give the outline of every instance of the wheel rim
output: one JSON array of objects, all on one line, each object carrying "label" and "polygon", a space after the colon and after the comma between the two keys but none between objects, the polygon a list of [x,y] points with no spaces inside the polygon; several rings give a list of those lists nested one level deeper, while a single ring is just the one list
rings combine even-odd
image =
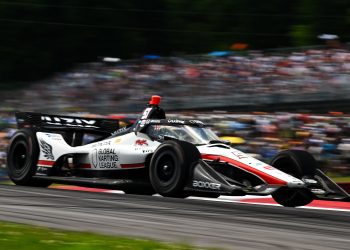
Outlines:
[{"label": "wheel rim", "polygon": [[175,175],[175,171],[176,169],[175,164],[175,159],[173,155],[168,152],[164,152],[164,153],[160,155],[156,164],[156,174],[158,179],[162,184],[166,184],[171,183]]},{"label": "wheel rim", "polygon": [[19,141],[15,146],[13,151],[12,162],[13,169],[16,175],[16,176],[20,176],[27,170],[28,166],[28,155],[27,144],[26,146],[25,142]]}]

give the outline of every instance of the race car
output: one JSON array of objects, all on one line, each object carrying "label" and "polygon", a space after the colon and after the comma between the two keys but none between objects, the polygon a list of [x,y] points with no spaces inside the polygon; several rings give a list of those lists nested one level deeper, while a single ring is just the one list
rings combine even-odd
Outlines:
[{"label": "race car", "polygon": [[311,154],[300,150],[286,150],[277,154],[269,165],[230,146],[228,142],[220,140],[214,132],[199,120],[168,119],[163,109],[159,106],[161,97],[153,96],[138,119],[131,125],[120,128],[118,120],[96,118],[87,118],[26,112],[16,113],[18,130],[12,138],[8,149],[7,164],[9,177],[15,184],[46,187],[54,183],[73,184],[83,186],[108,188],[122,190],[126,193],[149,195],[157,193],[163,196],[183,198],[189,196],[217,197],[221,195],[243,196],[248,194],[261,195],[271,195],[278,204],[291,207],[306,205],[315,199],[332,199],[348,201],[350,196],[320,170]]}]

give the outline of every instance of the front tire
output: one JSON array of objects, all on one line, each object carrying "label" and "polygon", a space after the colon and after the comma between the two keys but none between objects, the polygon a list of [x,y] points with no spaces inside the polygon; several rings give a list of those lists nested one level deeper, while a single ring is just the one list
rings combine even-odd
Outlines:
[{"label": "front tire", "polygon": [[39,146],[36,138],[35,131],[32,129],[25,128],[17,131],[12,138],[9,145],[7,155],[7,165],[9,178],[17,185],[47,187],[52,183],[48,181],[36,180],[33,179],[33,175],[35,175],[37,168],[37,164],[39,156]]},{"label": "front tire", "polygon": [[153,155],[151,161],[149,171],[150,180],[154,190],[163,196],[174,197],[179,197],[183,198],[189,196],[184,191],[184,187],[187,181],[190,169],[201,157],[199,151],[193,144],[182,141],[173,140],[171,141],[166,141],[159,146]]},{"label": "front tire", "polygon": [[293,207],[304,206],[310,203],[314,200],[314,196],[312,192],[308,189],[306,188],[296,188],[282,187],[278,189],[272,194],[273,199],[279,204],[286,207]]},{"label": "front tire", "polygon": [[[272,160],[271,163],[272,166],[282,171],[299,179],[305,176],[313,177],[316,173],[317,165],[316,161],[313,156],[309,153],[305,151],[299,150],[285,150],[276,155]],[[273,199],[278,203],[284,206],[289,207],[304,206],[312,202],[315,197],[311,190],[306,188],[297,188],[281,187],[275,191],[272,195]]]}]

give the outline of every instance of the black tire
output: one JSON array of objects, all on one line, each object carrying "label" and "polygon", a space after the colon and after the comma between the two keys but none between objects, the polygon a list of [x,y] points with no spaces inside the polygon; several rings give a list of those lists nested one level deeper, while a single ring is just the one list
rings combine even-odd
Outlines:
[{"label": "black tire", "polygon": [[[276,155],[272,160],[271,163],[272,166],[282,171],[295,177],[300,179],[304,176],[314,177],[317,167],[316,161],[313,156],[309,153],[305,151],[299,150],[285,150]],[[309,189],[305,188],[297,188],[281,187],[275,191],[272,195],[273,199],[278,203],[284,206],[289,207],[304,206],[308,204],[313,201],[315,197],[313,193]]]},{"label": "black tire", "polygon": [[293,207],[304,206],[310,203],[314,200],[314,196],[312,192],[308,189],[306,188],[296,188],[282,187],[278,189],[272,194],[273,199],[279,204],[286,207]]},{"label": "black tire", "polygon": [[12,138],[9,145],[7,153],[7,165],[9,178],[17,185],[29,186],[46,187],[52,184],[52,182],[44,180],[34,180],[33,176],[36,172],[37,168],[37,164],[39,156],[39,146],[36,138],[35,131],[32,129],[25,128],[17,131]]},{"label": "black tire", "polygon": [[191,167],[201,158],[201,156],[197,148],[193,144],[182,141],[172,140],[170,141],[166,141],[159,146],[153,155],[151,161],[149,171],[150,180],[153,187],[156,192],[163,196],[183,198],[189,196],[184,191],[184,187],[187,181]]},{"label": "black tire", "polygon": [[271,165],[280,170],[293,176],[297,178],[301,178],[304,176],[312,176],[315,174],[317,167],[317,162],[311,154],[306,151],[298,150],[285,150],[276,155],[271,161]]}]

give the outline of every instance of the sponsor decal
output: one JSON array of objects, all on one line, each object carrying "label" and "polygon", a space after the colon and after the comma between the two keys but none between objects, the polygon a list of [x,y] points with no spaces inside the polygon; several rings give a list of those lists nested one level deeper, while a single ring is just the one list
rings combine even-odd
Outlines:
[{"label": "sponsor decal", "polygon": [[54,160],[54,157],[52,151],[52,146],[46,142],[44,140],[40,139],[39,143],[43,154],[46,159]]},{"label": "sponsor decal", "polygon": [[145,123],[146,125],[146,120],[141,120],[140,123],[140,127],[144,127]]},{"label": "sponsor decal", "polygon": [[249,158],[247,155],[242,152],[241,152],[237,150],[233,150],[232,153],[232,154],[238,158],[239,159]]},{"label": "sponsor decal", "polygon": [[[160,124],[161,122],[161,120],[153,119],[148,119],[144,118],[146,119],[140,118],[142,119],[138,121],[139,128],[140,127],[144,127],[145,125],[154,124]],[[136,131],[137,129],[138,128],[134,128],[133,131]]]},{"label": "sponsor decal", "polygon": [[51,133],[45,133],[46,136],[50,138],[56,138],[61,137],[57,134]]},{"label": "sponsor decal", "polygon": [[119,157],[116,153],[114,148],[104,148],[102,149],[94,149],[93,153],[92,154],[92,164],[94,167],[95,168],[106,169],[113,168],[117,168],[117,162],[119,161]]},{"label": "sponsor decal", "polygon": [[181,124],[185,124],[185,122],[186,121],[182,120],[174,119],[176,120],[170,119],[169,118],[168,123]]},{"label": "sponsor decal", "polygon": [[221,186],[221,184],[217,183],[216,183],[201,181],[194,180],[192,185],[194,186],[192,187],[201,188],[216,190],[220,190]]},{"label": "sponsor decal", "polygon": [[143,148],[142,153],[151,153],[154,151],[151,149],[144,149]]},{"label": "sponsor decal", "polygon": [[269,170],[274,170],[275,168],[271,166],[267,165],[263,167],[266,169]]},{"label": "sponsor decal", "polygon": [[189,123],[193,124],[202,125],[203,127],[204,123],[198,120],[189,120]]},{"label": "sponsor decal", "polygon": [[122,140],[121,138],[116,138],[114,141],[115,144],[119,144]]},{"label": "sponsor decal", "polygon": [[134,144],[137,146],[148,146],[147,140],[143,139],[139,139],[137,140],[136,140]]},{"label": "sponsor decal", "polygon": [[135,147],[134,150],[141,153],[141,152],[145,154],[147,153],[151,153],[155,151],[152,149],[147,148],[147,147],[142,146],[140,147]]},{"label": "sponsor decal", "polygon": [[45,133],[46,136],[53,140],[60,141],[62,140],[62,136],[58,134],[50,133]]},{"label": "sponsor decal", "polygon": [[110,135],[113,135],[111,136],[116,135],[123,132],[127,130],[127,127],[123,127],[115,131]]},{"label": "sponsor decal", "polygon": [[161,120],[151,119],[146,119],[148,120],[144,120],[144,124],[148,125],[149,124],[160,124],[161,122]]},{"label": "sponsor decal", "polygon": [[97,128],[99,127],[93,125],[96,124],[96,120],[91,120],[76,118],[63,117],[49,116],[41,116],[41,120],[48,124],[53,125],[63,126],[82,127],[93,128]]},{"label": "sponsor decal", "polygon": [[93,147],[109,146],[111,145],[111,141],[109,140],[107,141],[103,141],[92,144],[90,145]]}]

